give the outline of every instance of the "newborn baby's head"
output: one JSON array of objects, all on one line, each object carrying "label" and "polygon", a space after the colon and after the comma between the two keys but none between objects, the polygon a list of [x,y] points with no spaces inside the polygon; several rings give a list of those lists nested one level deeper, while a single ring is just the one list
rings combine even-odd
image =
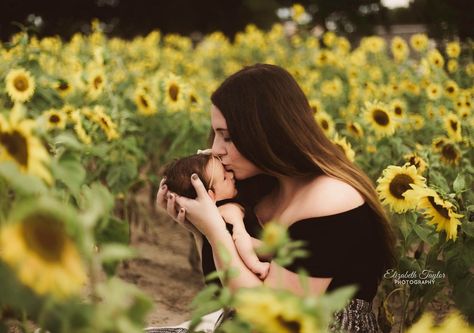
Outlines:
[{"label": "newborn baby's head", "polygon": [[197,174],[203,183],[209,195],[215,201],[233,198],[237,193],[235,186],[234,176],[232,172],[227,172],[218,158],[209,154],[196,154],[176,160],[167,165],[164,172],[166,178],[165,183],[170,191],[177,193],[178,195],[188,197],[193,199],[197,197],[194,187],[192,186],[190,178],[193,173]]}]

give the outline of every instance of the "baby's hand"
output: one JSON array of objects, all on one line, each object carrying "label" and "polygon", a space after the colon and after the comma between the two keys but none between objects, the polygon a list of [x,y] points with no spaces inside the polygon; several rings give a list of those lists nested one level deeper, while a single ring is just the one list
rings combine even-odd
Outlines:
[{"label": "baby's hand", "polygon": [[244,217],[244,212],[245,214],[243,207],[238,204],[234,203],[228,203],[218,207],[219,212],[223,218],[226,222],[232,224],[234,220],[235,221],[242,221]]},{"label": "baby's hand", "polygon": [[249,267],[252,271],[254,273],[262,280],[263,280],[267,277],[270,267],[270,263],[268,262],[259,261],[250,266],[252,266],[253,267]]}]

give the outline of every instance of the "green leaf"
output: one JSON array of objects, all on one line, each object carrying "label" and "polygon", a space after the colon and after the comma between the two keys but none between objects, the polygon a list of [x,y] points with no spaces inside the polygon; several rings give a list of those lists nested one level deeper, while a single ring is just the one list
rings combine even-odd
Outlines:
[{"label": "green leaf", "polygon": [[76,196],[79,192],[80,188],[84,181],[86,175],[86,171],[80,162],[68,156],[68,157],[57,162],[52,164],[53,172],[56,178],[66,185],[69,190]]},{"label": "green leaf", "polygon": [[0,177],[4,178],[11,187],[15,191],[20,194],[27,195],[34,195],[43,194],[47,192],[47,188],[43,181],[37,177],[27,174],[22,173],[18,168],[13,162],[8,161],[0,163]]},{"label": "green leaf", "polygon": [[437,241],[438,239],[437,234],[434,228],[430,228],[427,226],[422,226],[416,223],[413,225],[413,229],[420,239],[427,243],[431,245],[434,245]]},{"label": "green leaf", "polygon": [[459,193],[463,191],[466,187],[466,180],[464,174],[459,173],[453,183],[453,190],[457,193]]},{"label": "green leaf", "polygon": [[113,244],[108,244],[104,245],[100,248],[99,257],[102,262],[106,262],[117,261],[126,259],[130,259],[136,256],[137,252],[128,246],[120,244],[115,244],[111,243]]}]

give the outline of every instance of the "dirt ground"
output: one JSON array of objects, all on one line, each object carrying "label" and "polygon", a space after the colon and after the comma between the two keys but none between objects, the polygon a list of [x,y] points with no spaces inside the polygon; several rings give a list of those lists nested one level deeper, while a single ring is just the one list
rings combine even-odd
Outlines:
[{"label": "dirt ground", "polygon": [[[155,306],[147,321],[149,326],[164,326],[177,324],[190,319],[191,315],[189,306],[193,298],[204,286],[202,274],[197,263],[197,254],[193,240],[189,232],[174,222],[166,215],[154,213],[147,220],[132,225],[131,240],[131,245],[139,251],[140,257],[130,261],[119,269],[119,276],[126,281],[136,285],[153,299]],[[195,266],[193,270],[193,261]]]}]

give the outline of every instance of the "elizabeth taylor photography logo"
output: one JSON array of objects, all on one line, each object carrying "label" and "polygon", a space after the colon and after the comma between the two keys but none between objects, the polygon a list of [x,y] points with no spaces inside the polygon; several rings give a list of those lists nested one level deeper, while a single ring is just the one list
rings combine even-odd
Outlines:
[{"label": "elizabeth taylor photography logo", "polygon": [[401,273],[394,269],[389,269],[384,273],[384,278],[389,279],[393,279],[394,283],[399,285],[408,284],[412,285],[415,284],[428,284],[433,285],[438,281],[445,278],[446,274],[439,271],[434,271],[426,269],[420,272],[418,271],[406,271]]}]

